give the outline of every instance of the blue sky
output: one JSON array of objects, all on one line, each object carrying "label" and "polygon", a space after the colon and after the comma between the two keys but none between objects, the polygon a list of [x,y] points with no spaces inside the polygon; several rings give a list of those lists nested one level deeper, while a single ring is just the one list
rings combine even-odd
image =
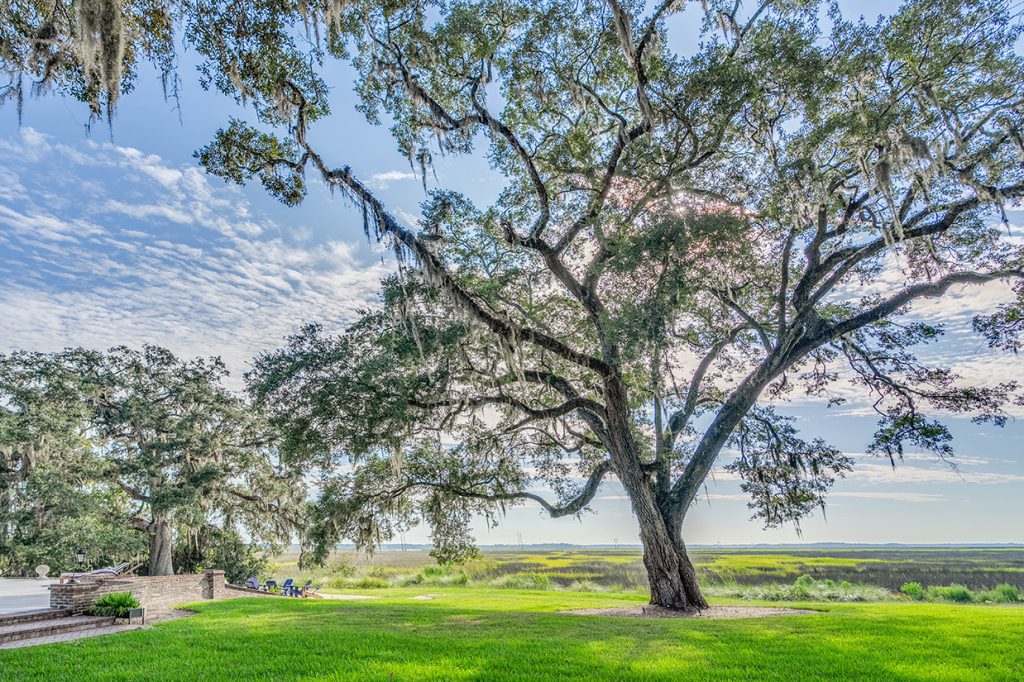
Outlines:
[{"label": "blue sky", "polygon": [[[222,355],[237,379],[254,353],[279,346],[283,337],[306,320],[339,329],[375,300],[379,276],[395,267],[387,255],[366,243],[358,214],[318,186],[300,208],[285,208],[257,188],[237,188],[202,174],[191,157],[237,109],[232,101],[197,90],[186,63],[180,112],[164,101],[154,73],[121,102],[112,138],[101,124],[86,135],[87,111],[74,103],[51,98],[26,101],[22,126],[13,108],[0,109],[0,351],[18,348],[54,350],[70,344],[101,348],[119,344],[157,343],[185,355]],[[708,483],[706,496],[689,516],[684,534],[690,543],[819,542],[1022,542],[1024,510],[1024,423],[1012,420],[1003,430],[950,418],[957,441],[959,473],[924,453],[913,453],[893,472],[886,461],[859,455],[858,470],[836,486],[825,520],[820,514],[804,522],[802,539],[790,528],[764,532],[750,517],[737,483],[721,471]],[[350,70],[336,65],[329,74],[336,114],[312,133],[328,159],[351,166],[403,220],[414,223],[424,191],[384,127],[371,127],[353,108]],[[477,528],[481,543],[532,542],[635,543],[636,528],[619,486],[605,483],[590,513],[580,519],[549,520],[533,507],[514,508],[498,529]],[[1024,376],[1024,360],[992,353],[967,332],[972,309],[1006,299],[1005,286],[961,291],[919,313],[943,320],[950,332],[931,357],[950,363],[973,382],[986,383]],[[837,410],[799,402],[785,407],[807,436],[821,435],[846,452],[862,453],[875,424],[862,395],[850,393],[851,402]],[[436,159],[438,182],[484,201],[498,193],[502,180],[478,157]],[[1023,229],[1024,213],[1011,213],[1015,236]],[[414,531],[408,541],[426,541],[426,532]]]}]

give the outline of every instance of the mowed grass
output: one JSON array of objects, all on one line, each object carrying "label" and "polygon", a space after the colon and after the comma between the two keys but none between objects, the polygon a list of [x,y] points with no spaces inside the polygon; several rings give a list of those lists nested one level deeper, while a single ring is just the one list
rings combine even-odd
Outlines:
[{"label": "mowed grass", "polygon": [[1024,680],[1024,608],[900,603],[811,605],[819,614],[738,620],[635,619],[558,614],[563,609],[625,605],[642,601],[638,596],[475,589],[448,590],[429,601],[414,600],[424,589],[376,590],[368,601],[336,601],[248,599],[194,605],[199,615],[142,630],[70,643],[0,652],[0,679],[13,681],[170,680],[647,680],[811,680],[834,679],[893,680]]}]

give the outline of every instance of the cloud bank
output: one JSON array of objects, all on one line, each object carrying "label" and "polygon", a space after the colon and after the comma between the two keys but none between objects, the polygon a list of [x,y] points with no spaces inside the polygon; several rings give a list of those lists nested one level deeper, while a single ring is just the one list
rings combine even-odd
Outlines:
[{"label": "cloud bank", "polygon": [[14,140],[0,141],[0,320],[0,350],[22,349],[51,350],[73,345],[104,348],[119,344],[159,343],[183,355],[221,355],[232,370],[234,384],[254,353],[279,346],[285,336],[307,321],[321,321],[330,328],[342,327],[376,300],[380,277],[390,271],[390,264],[358,254],[357,243],[313,238],[311,229],[279,225],[253,208],[239,189],[222,186],[195,167],[174,167],[158,157],[127,147],[84,141],[79,148],[57,143],[28,127]]}]

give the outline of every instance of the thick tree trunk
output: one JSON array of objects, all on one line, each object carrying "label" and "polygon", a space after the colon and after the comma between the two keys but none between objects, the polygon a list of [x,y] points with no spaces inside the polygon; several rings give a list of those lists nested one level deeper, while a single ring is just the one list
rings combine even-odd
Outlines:
[{"label": "thick tree trunk", "polygon": [[708,608],[708,603],[700,592],[697,575],[682,543],[663,546],[659,540],[644,543],[643,561],[647,571],[647,580],[650,584],[650,604],[691,611]]},{"label": "thick tree trunk", "polygon": [[641,531],[641,538],[644,549],[644,562],[649,581],[652,605],[690,611],[707,609],[708,605],[701,592],[694,567],[688,557],[683,542],[669,530],[669,525],[662,519],[648,520],[638,515]]},{"label": "thick tree trunk", "polygon": [[149,544],[150,548],[149,563],[149,576],[165,576],[174,574],[173,563],[173,531],[171,518],[167,516],[158,516],[153,520],[149,530]]},{"label": "thick tree trunk", "polygon": [[606,382],[609,448],[616,473],[630,500],[632,509],[638,521],[651,594],[650,604],[667,608],[691,611],[706,609],[707,604],[700,591],[694,569],[686,554],[681,537],[682,514],[675,514],[668,499],[660,505],[650,473],[645,471],[632,436],[628,404],[622,383],[613,379]]}]

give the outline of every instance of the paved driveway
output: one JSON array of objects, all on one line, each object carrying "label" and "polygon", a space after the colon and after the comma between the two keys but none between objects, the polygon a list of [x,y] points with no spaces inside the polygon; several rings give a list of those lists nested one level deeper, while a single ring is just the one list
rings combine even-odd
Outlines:
[{"label": "paved driveway", "polygon": [[34,609],[45,608],[49,607],[49,593],[48,586],[56,581],[48,580],[13,578],[0,578],[0,614]]}]

